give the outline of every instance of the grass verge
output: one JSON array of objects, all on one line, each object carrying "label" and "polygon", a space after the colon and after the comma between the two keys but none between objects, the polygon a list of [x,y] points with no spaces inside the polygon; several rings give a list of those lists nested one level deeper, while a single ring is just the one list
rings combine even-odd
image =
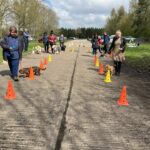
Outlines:
[{"label": "grass verge", "polygon": [[127,48],[126,53],[127,63],[133,67],[136,67],[137,69],[146,70],[150,71],[150,44],[142,44],[138,47],[132,48]]}]

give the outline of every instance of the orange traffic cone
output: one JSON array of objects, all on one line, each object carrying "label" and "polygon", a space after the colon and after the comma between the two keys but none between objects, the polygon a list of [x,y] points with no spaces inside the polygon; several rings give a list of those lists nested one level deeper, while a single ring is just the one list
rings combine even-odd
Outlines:
[{"label": "orange traffic cone", "polygon": [[31,67],[30,66],[29,75],[28,79],[33,80],[35,79],[34,76],[33,68]]},{"label": "orange traffic cone", "polygon": [[128,106],[129,105],[126,97],[126,86],[123,86],[123,89],[122,89],[120,97],[118,101],[118,105],[124,106]]},{"label": "orange traffic cone", "polygon": [[40,68],[41,70],[45,70],[44,66],[42,62],[42,59],[40,63]]},{"label": "orange traffic cone", "polygon": [[104,67],[102,63],[101,62],[99,70],[99,74],[103,75],[104,73]]},{"label": "orange traffic cone", "polygon": [[44,65],[48,65],[48,61],[46,57],[45,57],[44,61]]},{"label": "orange traffic cone", "polygon": [[12,82],[10,79],[8,82],[8,86],[6,94],[4,98],[7,100],[12,100],[16,99],[16,95],[13,87]]}]

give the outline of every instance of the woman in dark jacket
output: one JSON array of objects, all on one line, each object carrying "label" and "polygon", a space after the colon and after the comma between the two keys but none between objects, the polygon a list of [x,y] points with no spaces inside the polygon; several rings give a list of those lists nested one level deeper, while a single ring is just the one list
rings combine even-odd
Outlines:
[{"label": "woman in dark jacket", "polygon": [[9,69],[10,67],[11,76],[14,81],[19,81],[18,77],[18,73],[19,61],[21,54],[21,44],[19,39],[17,35],[17,30],[15,26],[11,26],[13,27],[10,27],[9,31],[9,35],[8,35],[2,40],[0,44],[3,49],[3,59],[7,61],[8,61]]},{"label": "woman in dark jacket", "polygon": [[92,45],[93,51],[93,55],[96,55],[97,54],[98,44],[98,35],[97,37],[96,33],[92,39]]},{"label": "woman in dark jacket", "polygon": [[110,47],[109,52],[110,54],[112,51],[112,54],[114,62],[115,70],[115,74],[119,76],[121,71],[121,67],[122,63],[125,59],[124,53],[126,45],[126,42],[124,38],[122,38],[121,33],[121,32],[119,29],[117,32],[116,30],[116,34],[115,36]]}]

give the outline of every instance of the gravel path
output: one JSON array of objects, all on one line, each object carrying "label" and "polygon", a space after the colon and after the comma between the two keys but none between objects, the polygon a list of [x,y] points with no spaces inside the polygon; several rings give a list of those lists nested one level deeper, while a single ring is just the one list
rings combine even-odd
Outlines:
[{"label": "gravel path", "polygon": [[[98,75],[97,69],[93,63],[93,56],[88,52],[90,48],[90,43],[85,40],[75,40],[66,44],[70,46],[74,46],[75,51],[70,53],[70,47],[63,55],[53,55],[53,61],[48,66],[46,70],[42,72],[41,76],[32,81],[26,79],[22,79],[17,83],[13,83],[17,95],[17,99],[12,101],[7,101],[3,99],[7,88],[7,81],[10,79],[7,65],[1,64],[0,67],[0,98],[0,150],[84,150],[150,150],[150,97],[149,95],[150,79],[148,75],[139,74],[124,64],[122,75],[119,77],[112,77],[112,83],[107,84],[103,82],[104,76]],[[40,55],[29,55],[23,59],[23,66],[28,67],[32,65],[39,65],[41,59],[48,56],[45,53]],[[127,86],[127,91],[129,106],[127,107],[119,107],[117,104],[121,89],[125,83]],[[106,58],[99,59],[105,64],[107,63],[111,63],[111,59]]]}]

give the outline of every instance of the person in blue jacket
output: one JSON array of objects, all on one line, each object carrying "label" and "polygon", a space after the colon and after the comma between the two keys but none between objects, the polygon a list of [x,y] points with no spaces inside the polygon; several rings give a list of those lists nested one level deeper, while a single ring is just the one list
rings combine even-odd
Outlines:
[{"label": "person in blue jacket", "polygon": [[43,35],[42,39],[44,46],[45,52],[48,53],[49,53],[49,44],[47,32],[44,32]]},{"label": "person in blue jacket", "polygon": [[109,49],[109,45],[110,37],[109,36],[105,31],[103,36],[104,40],[103,42],[104,46],[105,54],[108,53]]},{"label": "person in blue jacket", "polygon": [[26,28],[23,34],[24,42],[24,48],[26,52],[28,50],[29,40],[30,35],[27,29]]},{"label": "person in blue jacket", "polygon": [[8,61],[9,69],[10,67],[11,76],[14,81],[19,81],[18,77],[18,73],[19,61],[21,55],[21,51],[23,47],[17,35],[17,30],[15,26],[11,26],[13,27],[10,27],[9,31],[9,35],[8,35],[5,37],[4,38],[0,43],[0,44],[3,49],[3,59],[6,61]]}]

